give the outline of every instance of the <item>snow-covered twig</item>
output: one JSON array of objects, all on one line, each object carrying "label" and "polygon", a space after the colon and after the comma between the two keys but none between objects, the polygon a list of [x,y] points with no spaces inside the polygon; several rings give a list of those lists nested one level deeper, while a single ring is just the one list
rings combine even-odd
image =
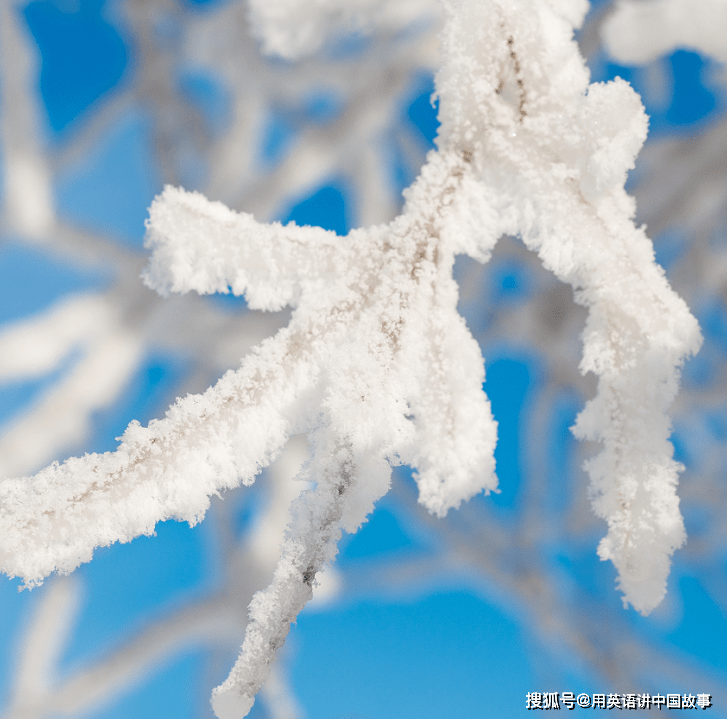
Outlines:
[{"label": "snow-covered twig", "polygon": [[210,496],[241,482],[247,484],[278,455],[289,436],[304,432],[312,438],[312,457],[305,475],[317,484],[294,502],[294,515],[273,584],[254,599],[243,652],[227,681],[214,694],[213,704],[221,719],[241,716],[250,708],[273,656],[311,592],[316,573],[333,557],[340,530],[355,531],[388,487],[390,466],[403,462],[416,468],[422,504],[440,516],[478,492],[496,490],[494,471],[495,424],[482,388],[484,373],[481,352],[457,312],[458,291],[451,273],[456,253],[486,261],[501,234],[517,235],[589,310],[581,369],[599,376],[598,393],[577,420],[578,435],[604,442],[603,452],[590,463],[595,511],[609,522],[609,531],[598,552],[616,563],[625,600],[647,614],[663,597],[671,552],[683,542],[684,532],[675,490],[679,466],[672,459],[667,411],[676,393],[681,362],[701,344],[697,324],[655,263],[649,239],[633,224],[634,205],[622,187],[646,134],[646,119],[636,94],[623,81],[592,85],[571,34],[584,15],[586,3],[527,0],[511,3],[447,1],[442,66],[437,78],[441,126],[438,141],[396,220],[338,238],[319,229],[263,224],[195,194],[169,188],[152,205],[147,242],[153,253],[145,281],[158,291],[243,292],[251,306],[268,309],[294,306],[291,322],[206,393],[179,400],[162,419],[144,428],[132,423],[116,452],[70,460],[25,479],[2,481],[0,567],[34,585],[53,570],[69,571],[90,558],[95,547],[153,531],[156,522],[171,517],[196,522],[205,514]]}]

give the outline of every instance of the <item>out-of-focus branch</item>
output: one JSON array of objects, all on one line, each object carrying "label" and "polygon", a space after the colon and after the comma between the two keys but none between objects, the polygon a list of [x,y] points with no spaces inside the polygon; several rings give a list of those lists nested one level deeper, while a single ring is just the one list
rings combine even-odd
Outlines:
[{"label": "out-of-focus branch", "polygon": [[47,240],[54,226],[54,214],[50,173],[41,142],[42,130],[39,108],[40,100],[35,90],[38,86],[38,52],[23,23],[20,4],[12,0],[0,3],[0,90],[2,94],[2,112],[0,116],[0,142],[2,146],[4,199],[3,214],[8,230],[35,240]]}]

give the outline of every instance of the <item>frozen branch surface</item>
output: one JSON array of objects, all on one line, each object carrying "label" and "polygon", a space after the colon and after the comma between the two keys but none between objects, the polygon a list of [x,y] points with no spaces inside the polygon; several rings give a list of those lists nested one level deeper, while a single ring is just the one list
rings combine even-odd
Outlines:
[{"label": "frozen branch surface", "polygon": [[[609,524],[598,554],[616,564],[625,601],[648,614],[663,598],[671,554],[686,538],[675,492],[680,465],[673,461],[668,410],[677,391],[680,364],[701,345],[699,330],[686,305],[669,287],[645,232],[633,224],[635,205],[623,187],[646,135],[647,120],[637,94],[623,81],[589,85],[587,71],[572,36],[587,7],[578,0],[508,2],[447,1],[441,72],[437,76],[441,126],[437,147],[407,193],[403,213],[391,223],[355,230],[344,238],[317,228],[264,224],[195,193],[167,187],[151,206],[147,242],[152,254],[144,281],[159,292],[244,293],[253,308],[295,307],[289,325],[261,345],[204,394],[179,399],[163,420],[129,425],[116,452],[68,460],[28,477],[0,482],[0,569],[33,585],[53,571],[68,572],[90,558],[95,547],[153,532],[156,523],[172,517],[194,523],[205,515],[211,496],[240,483],[251,484],[294,434],[308,433],[313,454],[304,474],[315,486],[298,497],[272,585],[253,599],[243,651],[228,679],[213,693],[213,706],[221,719],[245,716],[296,616],[310,598],[316,575],[334,556],[341,531],[355,532],[390,485],[390,466],[402,463],[414,466],[422,504],[439,516],[479,492],[495,490],[494,457],[496,426],[483,387],[484,365],[480,350],[457,311],[458,288],[451,275],[455,254],[465,254],[484,262],[503,233],[520,237],[558,279],[571,285],[577,301],[588,309],[581,370],[599,376],[598,391],[577,419],[576,434],[602,442],[602,452],[589,462],[594,510]],[[285,37],[285,14],[259,22]],[[356,12],[375,11],[379,3],[359,3]]]}]

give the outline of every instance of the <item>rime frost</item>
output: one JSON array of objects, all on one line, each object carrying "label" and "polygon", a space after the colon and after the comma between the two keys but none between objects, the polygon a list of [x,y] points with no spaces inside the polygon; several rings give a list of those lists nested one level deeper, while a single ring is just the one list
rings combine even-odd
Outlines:
[{"label": "rime frost", "polygon": [[[616,564],[625,601],[646,614],[663,598],[671,554],[685,539],[675,488],[680,467],[673,459],[667,410],[677,391],[679,367],[701,342],[696,321],[668,285],[643,229],[633,226],[634,204],[623,186],[646,135],[647,120],[637,94],[623,81],[589,85],[588,73],[572,37],[588,6],[584,0],[457,1],[447,2],[441,71],[437,76],[441,126],[436,148],[407,194],[404,210],[393,223],[353,231],[344,238],[318,228],[264,224],[195,193],[168,187],[151,206],[147,242],[152,254],[144,281],[159,292],[243,293],[253,309],[294,308],[290,324],[264,343],[204,394],[178,400],[163,420],[128,426],[117,451],[52,465],[31,478],[3,480],[0,486],[0,568],[33,585],[53,571],[68,572],[90,558],[95,547],[152,532],[157,521],[173,517],[195,523],[203,517],[212,494],[252,479],[277,456],[290,436],[307,432],[313,454],[302,474],[314,484],[297,498],[272,585],[254,597],[242,653],[226,681],[213,693],[213,707],[221,719],[246,715],[296,615],[309,599],[319,571],[334,558],[341,531],[355,532],[390,485],[390,467],[403,462],[415,468],[422,503],[439,516],[479,492],[496,490],[493,456],[497,431],[483,387],[483,359],[457,310],[458,290],[451,273],[458,252],[486,262],[500,235],[517,235],[589,310],[581,369],[599,375],[598,391],[577,419],[576,434],[602,442],[602,452],[589,463],[594,510],[609,523],[598,554]],[[270,3],[270,48],[295,31],[295,14],[278,13],[285,3]],[[355,12],[375,11],[379,4],[360,2]],[[304,37],[296,53],[309,48]]]}]

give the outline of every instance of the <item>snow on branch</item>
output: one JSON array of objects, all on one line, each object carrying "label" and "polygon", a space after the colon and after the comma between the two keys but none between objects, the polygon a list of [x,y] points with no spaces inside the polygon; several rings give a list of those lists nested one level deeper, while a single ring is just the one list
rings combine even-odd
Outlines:
[{"label": "snow on branch", "polygon": [[390,224],[355,230],[343,238],[317,228],[263,224],[194,193],[168,187],[151,206],[147,238],[152,255],[143,279],[158,292],[243,292],[251,306],[267,309],[294,306],[290,324],[264,343],[204,394],[181,399],[147,429],[132,422],[116,452],[57,463],[32,477],[0,482],[0,569],[33,585],[54,570],[66,572],[89,560],[95,547],[152,532],[156,522],[172,517],[194,523],[204,516],[211,495],[240,483],[249,484],[294,434],[307,433],[313,452],[301,475],[314,484],[297,498],[272,585],[254,597],[242,652],[228,679],[213,693],[213,706],[220,719],[244,717],[324,564],[333,560],[341,531],[355,532],[390,485],[390,466],[405,462],[415,468],[422,504],[439,516],[479,492],[497,490],[494,463],[496,427],[483,386],[484,358],[457,311],[458,289],[451,274],[456,253],[486,261],[502,234],[518,235],[552,273],[573,287],[576,301],[589,308],[581,370],[599,375],[598,392],[577,419],[576,434],[603,442],[603,451],[589,463],[594,509],[609,525],[598,554],[616,564],[625,601],[647,614],[664,596],[671,554],[685,539],[675,488],[680,467],[673,460],[667,411],[677,391],[680,364],[701,345],[697,323],[666,281],[643,229],[633,226],[634,204],[623,186],[646,135],[647,120],[637,94],[623,81],[592,85],[572,34],[588,7],[583,0],[447,0],[441,71],[437,76],[441,126],[436,148],[407,194],[403,213]]},{"label": "snow on branch", "polygon": [[[317,279],[324,282],[337,270],[334,264],[336,236],[334,232],[312,227],[283,226],[279,223],[263,224],[256,222],[252,215],[235,213],[219,202],[211,202],[199,193],[189,193],[169,186],[151,205],[146,244],[153,252],[149,265],[143,274],[146,284],[160,293],[196,291],[201,294],[221,292],[245,295],[251,308],[274,311],[297,305],[304,283]],[[204,238],[204,242],[174,242],[183,223],[190,237]]]}]

